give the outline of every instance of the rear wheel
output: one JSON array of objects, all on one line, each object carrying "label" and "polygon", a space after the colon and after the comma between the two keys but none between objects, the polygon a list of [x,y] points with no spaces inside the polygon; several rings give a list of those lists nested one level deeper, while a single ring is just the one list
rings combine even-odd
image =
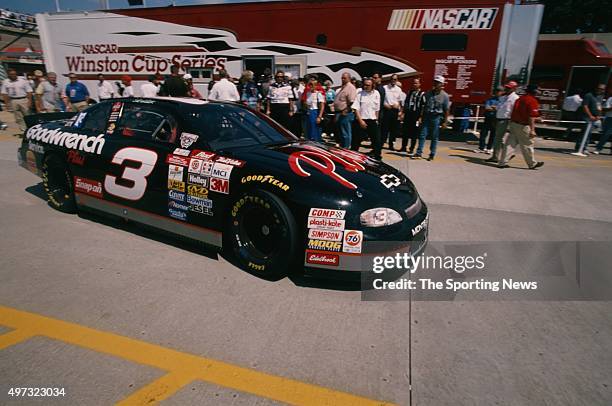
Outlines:
[{"label": "rear wheel", "polygon": [[297,229],[293,215],[283,201],[271,193],[263,190],[256,190],[242,194],[234,203],[231,210],[228,238],[232,240],[226,242],[231,246],[234,254],[242,266],[250,272],[265,279],[277,280],[287,275],[291,267],[297,263],[296,258],[298,244]]},{"label": "rear wheel", "polygon": [[43,186],[48,198],[49,205],[60,211],[68,213],[74,213],[76,209],[72,179],[68,166],[64,160],[58,154],[52,154],[44,158],[42,169]]}]

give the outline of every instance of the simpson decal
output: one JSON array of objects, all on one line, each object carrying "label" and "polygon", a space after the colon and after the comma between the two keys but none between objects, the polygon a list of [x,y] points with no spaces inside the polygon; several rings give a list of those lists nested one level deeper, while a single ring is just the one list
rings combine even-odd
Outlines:
[{"label": "simpson decal", "polygon": [[313,217],[308,217],[308,228],[314,228],[324,230],[328,230],[343,231],[345,228],[345,220],[331,219],[327,218]]},{"label": "simpson decal", "polygon": [[182,166],[174,165],[169,165],[168,174],[168,180],[172,180],[176,181],[183,182],[183,177],[184,169]]},{"label": "simpson decal", "polygon": [[181,148],[189,148],[192,144],[198,140],[199,136],[195,134],[185,132],[181,134],[180,139]]},{"label": "simpson decal", "polygon": [[332,241],[338,241],[342,240],[343,236],[343,232],[341,231],[322,230],[316,229],[309,229],[308,238],[313,239]]},{"label": "simpson decal", "polygon": [[84,193],[93,196],[100,198],[104,197],[103,196],[102,191],[102,183],[99,181],[95,181],[90,179],[74,176],[74,187],[75,191]]},{"label": "simpson decal", "polygon": [[499,8],[469,8],[459,9],[455,8],[453,9],[399,9],[393,10],[388,26],[388,30],[490,30],[493,26],[494,21]]},{"label": "simpson decal", "polygon": [[309,213],[309,217],[319,217],[339,219],[341,220],[345,218],[346,211],[344,210],[327,209],[315,208],[311,208]]},{"label": "simpson decal", "polygon": [[39,124],[30,128],[26,133],[26,139],[67,148],[69,149],[78,150],[89,153],[101,154],[105,142],[103,133],[97,136],[89,136],[67,132],[63,132],[58,129],[52,130],[45,129]]},{"label": "simpson decal", "polygon": [[356,230],[345,230],[344,234],[342,251],[348,253],[361,253],[362,244],[363,240],[363,232]]}]

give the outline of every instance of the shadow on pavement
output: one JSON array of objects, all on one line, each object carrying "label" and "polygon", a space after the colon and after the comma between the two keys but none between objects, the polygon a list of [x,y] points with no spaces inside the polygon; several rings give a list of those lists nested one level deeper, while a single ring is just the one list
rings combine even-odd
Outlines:
[{"label": "shadow on pavement", "polygon": [[25,189],[25,191],[38,198],[46,202],[47,200],[47,196],[45,191],[44,190],[42,182],[39,182],[38,184],[30,186]]}]

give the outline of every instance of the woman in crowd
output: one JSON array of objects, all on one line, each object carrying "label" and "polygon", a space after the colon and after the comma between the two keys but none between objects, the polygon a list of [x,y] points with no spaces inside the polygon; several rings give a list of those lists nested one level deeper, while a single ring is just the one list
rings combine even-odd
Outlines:
[{"label": "woman in crowd", "polygon": [[249,70],[245,70],[242,74],[238,86],[238,90],[241,97],[241,103],[255,110],[260,110],[261,100],[261,96],[257,85],[254,80],[254,73]]},{"label": "woman in crowd", "polygon": [[321,140],[321,124],[324,111],[325,101],[325,90],[318,82],[318,78],[316,74],[311,74],[308,79],[304,92],[301,97],[301,102],[307,115],[306,124],[306,130],[305,135],[307,139],[320,142]]}]

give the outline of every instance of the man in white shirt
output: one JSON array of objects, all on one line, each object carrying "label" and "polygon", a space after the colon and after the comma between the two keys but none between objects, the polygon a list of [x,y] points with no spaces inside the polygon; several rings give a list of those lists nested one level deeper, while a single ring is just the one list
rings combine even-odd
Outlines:
[{"label": "man in white shirt", "polygon": [[98,79],[97,87],[98,89],[98,98],[100,101],[111,98],[115,97],[115,92],[111,83],[105,80],[104,75],[100,73],[97,77]]},{"label": "man in white shirt", "polygon": [[142,93],[142,97],[155,97],[158,95],[159,89],[159,81],[157,76],[155,75],[150,75],[148,79],[148,82],[142,85],[140,89],[141,93]]},{"label": "man in white shirt", "polygon": [[519,96],[516,92],[516,89],[518,85],[516,81],[510,81],[504,85],[504,94],[499,99],[497,106],[496,119],[497,121],[492,156],[485,161],[495,163],[499,162],[503,150],[504,140],[516,100],[518,100]]},{"label": "man in white shirt", "polygon": [[26,128],[24,117],[25,116],[30,114],[32,103],[33,90],[28,81],[22,78],[18,77],[15,69],[9,69],[7,73],[9,78],[3,80],[0,90],[0,94],[2,94],[7,111],[14,112],[15,120],[21,131],[24,132]]},{"label": "man in white shirt", "polygon": [[134,90],[132,84],[132,80],[131,76],[127,75],[123,75],[121,78],[121,82],[118,86],[118,90],[119,96],[117,97],[122,97],[126,98],[135,96]]},{"label": "man in white shirt", "polygon": [[385,97],[383,106],[385,110],[383,115],[381,140],[383,145],[386,141],[390,150],[395,151],[394,142],[399,135],[400,125],[398,118],[399,112],[401,111],[405,97],[400,86],[397,85],[398,81],[398,77],[395,73],[391,78],[391,82],[384,86],[385,93]]},{"label": "man in white shirt", "polygon": [[214,84],[208,96],[208,100],[227,101],[239,101],[240,97],[237,88],[233,83],[228,80],[228,73],[224,70],[220,70],[219,73],[220,80]]},{"label": "man in white shirt", "polygon": [[[602,110],[605,114],[602,130],[599,141],[593,154],[599,155],[608,141],[612,135],[612,96],[608,97],[608,98],[603,106]],[[612,146],[611,148],[611,156],[612,154]]]},{"label": "man in white shirt", "polygon": [[[581,108],[583,100],[581,96],[582,90],[578,89],[570,93],[571,95],[565,98],[563,102],[562,109],[562,120],[567,121],[582,121],[581,112]],[[566,131],[564,134],[564,138],[569,138],[575,128],[582,128],[582,123],[566,123]]]},{"label": "man in white shirt", "polygon": [[358,151],[362,140],[370,137],[372,148],[370,155],[376,159],[382,160],[381,151],[380,129],[378,124],[380,109],[380,93],[374,89],[374,84],[372,78],[365,78],[363,81],[363,88],[358,91],[355,100],[352,105],[360,131],[356,134],[354,148],[351,149]]}]

